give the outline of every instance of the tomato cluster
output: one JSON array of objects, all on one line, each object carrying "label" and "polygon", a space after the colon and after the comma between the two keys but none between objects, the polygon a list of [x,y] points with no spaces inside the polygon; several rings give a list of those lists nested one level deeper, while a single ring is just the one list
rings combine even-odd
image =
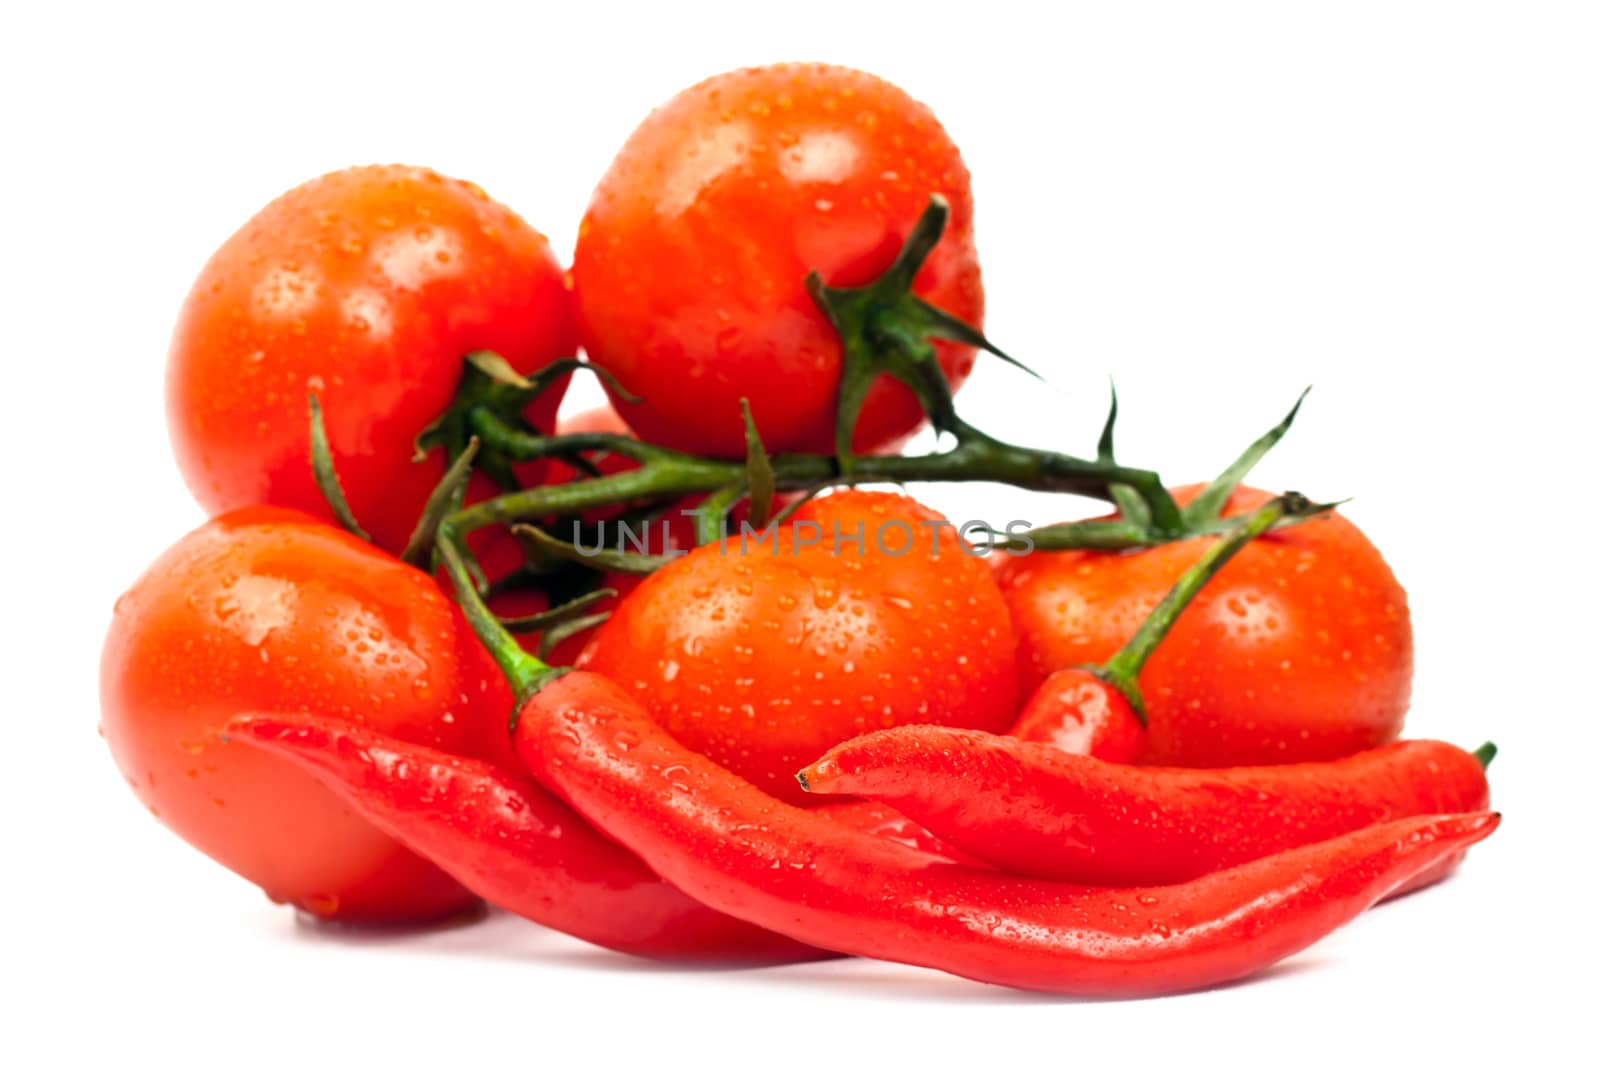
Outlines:
[{"label": "tomato cluster", "polygon": [[[942,236],[917,265],[907,298],[979,330],[984,308],[968,172],[955,143],[926,106],[871,74],[814,64],[760,68],[710,78],[655,110],[626,142],[593,196],[567,273],[541,234],[474,185],[413,167],[360,167],[321,176],[273,201],[216,251],[185,300],[168,359],[168,422],[178,466],[211,520],[162,555],[118,603],[102,659],[103,732],[136,795],[170,828],[280,901],[338,921],[418,921],[469,906],[474,895],[301,768],[225,738],[226,723],[243,713],[311,714],[522,775],[506,731],[513,695],[444,582],[399,560],[442,481],[453,506],[605,482],[670,451],[717,461],[750,457],[743,503],[720,541],[672,513],[717,498],[711,487],[553,510],[525,554],[505,526],[470,541],[500,616],[558,615],[599,624],[522,644],[611,679],[681,743],[791,805],[815,804],[793,775],[837,744],[881,727],[928,725],[1004,734],[1056,671],[1109,659],[1219,532],[1268,496],[1241,488],[1215,525],[1147,547],[978,555],[941,516],[900,492],[835,488],[773,518],[756,476],[771,454],[795,454],[791,488],[813,492],[848,473],[833,451],[849,354],[817,291],[866,287],[892,266],[932,198],[947,211]],[[1142,676],[1149,725],[1118,723],[1151,763],[1200,767],[1332,759],[1396,738],[1410,697],[1411,641],[1405,594],[1372,544],[1336,515],[1269,532],[1247,546],[1177,624]],[[567,519],[602,530],[641,515],[667,530],[651,573],[598,574],[547,548]],[[857,455],[889,455],[925,420],[928,394],[892,374],[876,378],[848,428]],[[451,448],[416,448],[461,393],[466,355],[493,352],[512,403],[462,419]],[[906,363],[958,390],[974,363],[974,337],[944,325],[916,338]],[[608,387],[614,407],[555,425],[565,366],[580,350]],[[314,454],[307,402],[314,394],[324,414],[329,468],[363,536],[338,528]],[[493,459],[453,486],[445,471],[471,438]],[[562,451],[549,443],[586,436],[612,445]],[[889,321],[869,320],[869,341],[898,336]],[[891,523],[908,533],[892,551],[877,534]],[[764,537],[751,552],[740,526]]]}]

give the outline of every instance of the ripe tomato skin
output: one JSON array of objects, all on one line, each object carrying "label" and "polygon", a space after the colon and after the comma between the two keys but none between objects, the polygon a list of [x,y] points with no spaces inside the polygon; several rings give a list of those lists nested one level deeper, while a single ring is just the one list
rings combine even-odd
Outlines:
[{"label": "ripe tomato skin", "polygon": [[[307,394],[319,392],[336,467],[354,513],[378,544],[394,552],[402,548],[431,490],[445,470],[441,451],[413,465],[413,437],[446,408],[459,378],[462,357],[476,349],[493,349],[524,374],[575,352],[576,338],[570,295],[547,239],[475,186],[418,167],[378,166],[346,169],[306,182],[269,204],[223,244],[200,273],[183,307],[169,353],[167,395],[169,429],[179,466],[195,497],[211,515],[250,504],[276,504],[328,516],[310,468]],[[564,382],[531,405],[527,415],[544,430],[552,426]]]},{"label": "ripe tomato skin", "polygon": [[[1144,763],[1181,766],[1233,766],[1333,759],[1389,742],[1399,735],[1409,703],[1413,666],[1412,636],[1406,594],[1376,548],[1344,516],[1336,514],[1262,536],[1247,546],[1206,585],[1147,663],[1140,678],[1150,717]],[[1210,539],[1197,539],[1126,553],[1074,551],[1001,558],[995,570],[1017,626],[1022,689],[1029,694],[1055,669],[1103,661],[1116,652],[1175,581],[1205,550]],[[1250,510],[1269,499],[1269,494],[1245,487],[1235,492],[1225,514]],[[1174,491],[1180,503],[1192,498],[1200,486]]]},{"label": "ripe tomato skin", "polygon": [[[835,287],[864,284],[885,270],[933,193],[943,193],[952,208],[946,233],[917,277],[915,292],[948,312],[981,328],[985,299],[974,245],[969,174],[956,147],[930,110],[896,87],[868,73],[827,65],[779,65],[724,73],[686,90],[652,113],[630,137],[595,191],[578,239],[573,268],[583,345],[591,358],[647,403],[616,405],[633,429],[648,440],[707,455],[741,457],[746,449],[738,400],[747,397],[767,449],[832,452],[835,398],[842,364],[837,336],[804,287],[810,270]],[[887,447],[920,425],[921,409],[902,384],[881,378],[866,401],[853,441],[857,452]],[[939,362],[955,388],[969,375],[975,355],[970,347],[938,342]]]},{"label": "ripe tomato skin", "polygon": [[221,740],[222,725],[235,713],[253,710],[305,711],[342,717],[402,738],[460,754],[491,757],[487,709],[499,711],[502,734],[510,698],[455,607],[431,577],[304,513],[257,506],[214,518],[166,551],[118,602],[101,661],[102,732],[116,762],[139,799],[180,837],[282,901],[324,918],[355,922],[422,921],[471,906],[474,898],[441,871],[375,830],[309,776],[263,753]]},{"label": "ripe tomato skin", "polygon": [[[703,546],[654,573],[620,603],[578,661],[580,666],[607,675],[640,699],[673,735],[783,800],[805,804],[819,801],[800,790],[793,774],[838,742],[869,730],[905,723],[935,723],[1002,732],[1017,712],[1015,641],[1009,618],[988,565],[959,549],[954,531],[920,526],[943,517],[900,494],[843,490],[806,503],[778,533],[777,550],[749,541],[742,556],[739,540]],[[831,539],[835,522],[847,536],[863,523],[868,534],[863,555],[848,541]],[[800,522],[817,522],[824,543],[796,548]],[[910,525],[917,537],[903,555],[890,554],[906,543],[893,521]],[[878,549],[874,532],[882,527],[890,553]]]}]

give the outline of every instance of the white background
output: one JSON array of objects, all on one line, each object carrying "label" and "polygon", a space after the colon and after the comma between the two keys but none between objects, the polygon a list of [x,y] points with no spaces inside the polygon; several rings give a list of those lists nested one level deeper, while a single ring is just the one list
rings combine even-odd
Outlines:
[{"label": "white background", "polygon": [[[1539,1047],[1559,1061],[1593,1054],[1595,785],[1593,365],[1600,352],[1600,33],[1590,4],[838,5],[807,1],[780,5],[426,5],[27,5],[0,15],[0,286],[6,341],[4,881],[5,1041],[22,1044],[21,1063],[82,1053],[181,1061],[447,1058],[456,1067],[496,1054],[555,1064],[610,1053],[670,1062],[1035,1060],[1091,1062],[1203,1060],[1496,1059]],[[1412,595],[1419,661],[1410,733],[1503,746],[1491,777],[1506,824],[1447,885],[1378,910],[1259,981],[1205,994],[1141,1002],[1060,1002],[861,961],[742,973],[681,971],[616,957],[509,919],[419,936],[335,936],[307,928],[158,827],[126,791],[95,733],[97,649],[115,597],[156,553],[201,519],[169,460],[161,402],[165,342],[180,299],[211,249],[275,194],[318,173],[359,162],[415,161],[479,182],[569,251],[588,193],[631,126],[673,91],[724,68],[789,58],[826,59],[880,72],[934,106],[972,167],[993,337],[1051,379],[1047,390],[998,365],[983,365],[961,397],[970,420],[1035,442],[1088,451],[1112,373],[1123,395],[1122,457],[1184,482],[1209,476],[1314,382],[1301,422],[1253,481],[1337,499],[1383,549]],[[968,515],[1061,517],[1070,503],[936,490],[927,499]]]}]

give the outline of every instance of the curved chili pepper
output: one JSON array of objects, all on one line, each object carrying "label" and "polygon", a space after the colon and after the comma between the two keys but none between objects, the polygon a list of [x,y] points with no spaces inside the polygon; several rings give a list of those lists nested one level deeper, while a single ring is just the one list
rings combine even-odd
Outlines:
[{"label": "curved chili pepper", "polygon": [[1147,994],[1206,986],[1247,975],[1310,944],[1421,871],[1490,834],[1499,820],[1491,814],[1425,816],[1385,823],[1168,888],[1094,888],[1017,877],[941,863],[780,802],[673,739],[622,689],[597,674],[535,671],[532,661],[514,734],[514,747],[533,773],[606,833],[633,850],[661,875],[710,907],[793,937],[842,952],[937,968],[978,980],[1048,992],[1102,995]]},{"label": "curved chili pepper", "polygon": [[856,800],[846,803],[833,804],[813,809],[820,815],[839,825],[904,847],[932,858],[973,867],[988,867],[987,863],[921,826],[903,814],[884,804],[862,800]]},{"label": "curved chili pepper", "polygon": [[1125,645],[1106,663],[1061,669],[1050,675],[1026,702],[1007,735],[1046,744],[1063,751],[1123,763],[1138,763],[1144,750],[1146,715],[1138,678],[1141,669],[1187,606],[1210,579],[1249,542],[1286,518],[1305,518],[1327,509],[1312,504],[1301,494],[1290,492],[1271,500],[1237,522],[1185,572],[1141,624]]},{"label": "curved chili pepper", "polygon": [[1100,885],[1173,884],[1403,816],[1487,811],[1490,790],[1480,757],[1440,741],[1403,741],[1331,762],[1223,769],[1133,767],[1066,753],[1035,743],[968,730],[909,724],[844,741],[799,774],[802,786],[812,792],[858,796],[882,801],[943,838],[1003,870],[1031,876]]},{"label": "curved chili pepper", "polygon": [[338,721],[306,715],[253,714],[231,720],[226,737],[274,752],[305,769],[384,831],[442,868],[470,891],[507,911],[603,947],[653,958],[777,963],[820,958],[833,955],[706,908],[666,883],[629,851],[597,832],[585,820],[532,781],[513,776],[489,763],[452,756]]}]

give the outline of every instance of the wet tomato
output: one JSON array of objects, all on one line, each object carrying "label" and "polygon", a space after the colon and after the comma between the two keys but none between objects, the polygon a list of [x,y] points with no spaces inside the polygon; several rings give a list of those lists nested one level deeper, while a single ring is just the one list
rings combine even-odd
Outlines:
[{"label": "wet tomato", "polygon": [[793,774],[840,741],[868,730],[906,723],[936,723],[1002,732],[1017,711],[1015,643],[1008,615],[988,565],[959,546],[957,535],[941,515],[902,495],[846,490],[810,501],[765,540],[738,537],[699,548],[653,574],[619,604],[579,662],[615,680],[641,700],[676,737],[775,795],[797,803],[818,802],[800,789]]},{"label": "wet tomato", "polygon": [[[1144,758],[1147,763],[1187,766],[1250,765],[1332,759],[1385,743],[1398,737],[1408,707],[1413,669],[1412,635],[1405,592],[1376,548],[1346,517],[1336,514],[1258,537],[1222,569],[1186,610],[1144,667],[1140,682],[1150,715]],[[1017,628],[1023,691],[1031,694],[1053,670],[1106,660],[1115,653],[1183,572],[1206,550],[1209,539],[1194,539],[1139,551],[1112,553],[1073,551],[1001,558],[996,571]],[[1224,514],[1251,510],[1267,500],[1270,494],[1243,488],[1235,493]],[[1199,487],[1176,490],[1180,503],[1191,498]]]},{"label": "wet tomato", "polygon": [[[929,109],[873,74],[827,65],[780,65],[723,73],[684,91],[651,114],[629,138],[597,188],[580,231],[573,268],[584,348],[645,403],[617,408],[642,438],[699,453],[737,458],[745,449],[739,399],[748,398],[766,446],[773,451],[832,451],[835,402],[842,364],[837,336],[806,290],[805,278],[814,269],[829,286],[864,285],[887,268],[933,193],[943,194],[951,206],[947,231],[916,278],[915,293],[961,319],[980,327],[985,301],[973,239],[970,177],[956,146]],[[915,430],[922,410],[904,385],[884,379],[869,394],[854,435],[856,451],[880,449]],[[939,361],[954,387],[968,377],[975,355],[970,347],[938,342]]]},{"label": "wet tomato", "polygon": [[304,772],[249,746],[227,744],[221,732],[229,717],[247,711],[305,712],[333,716],[452,753],[488,757],[501,750],[510,695],[452,602],[430,576],[311,516],[284,509],[257,506],[217,517],[184,538],[160,557],[118,602],[101,662],[102,732],[122,773],[141,801],[168,827],[209,856],[260,886],[273,898],[321,917],[357,923],[429,920],[472,905],[473,897],[443,873],[375,829]]},{"label": "wet tomato", "polygon": [[[184,304],[170,349],[167,384],[169,428],[180,469],[197,500],[212,514],[251,504],[276,504],[329,515],[313,481],[309,456],[308,393],[320,395],[337,472],[357,520],[390,552],[402,548],[445,462],[437,449],[423,463],[412,463],[413,438],[449,404],[465,354],[493,349],[525,375],[576,351],[575,325],[560,266],[543,236],[474,185],[414,167],[377,166],[347,169],[314,179],[273,201],[223,244],[204,267]],[[527,415],[546,431],[552,424],[564,382],[535,401]]]}]

